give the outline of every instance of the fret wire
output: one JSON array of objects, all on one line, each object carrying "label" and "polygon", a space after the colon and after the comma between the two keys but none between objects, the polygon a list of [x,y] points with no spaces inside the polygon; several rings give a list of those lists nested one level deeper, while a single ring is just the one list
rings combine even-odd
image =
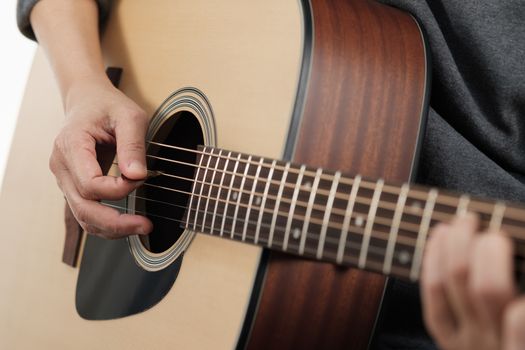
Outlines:
[{"label": "fret wire", "polygon": [[[212,217],[212,221],[211,225],[212,229],[213,230],[215,222],[215,218],[217,217],[217,212],[219,200],[215,200],[214,213]],[[221,187],[219,187],[217,195],[217,198],[220,198],[220,194],[222,189],[222,185],[225,177],[225,172],[223,172],[221,176],[220,183]],[[228,165],[230,158],[231,152],[229,152],[228,155],[228,157],[225,164],[224,169],[228,169]]]},{"label": "fret wire", "polygon": [[429,229],[431,216],[436,200],[438,193],[437,189],[431,189],[428,195],[421,223],[421,228],[417,237],[414,255],[412,262],[412,268],[410,274],[410,279],[413,281],[417,281],[419,274],[424,246],[427,240],[428,231]]},{"label": "fret wire", "polygon": [[299,249],[299,252],[301,255],[304,250],[305,245],[308,226],[309,225],[313,202],[316,195],[317,189],[320,181],[320,177],[322,173],[322,169],[318,167],[315,177],[311,190],[303,224]]},{"label": "fret wire", "polygon": [[493,211],[489,225],[489,231],[493,232],[497,232],[500,230],[505,210],[506,206],[504,202],[500,201],[497,201],[495,205]]},{"label": "fret wire", "polygon": [[[357,257],[349,255],[345,257],[345,261],[342,263],[349,263],[346,265],[353,265],[357,266]],[[310,257],[315,257],[316,250],[312,248],[305,247],[304,252],[308,253]],[[350,249],[354,249],[357,253],[359,250],[359,245],[352,242],[348,242],[347,245]],[[146,215],[150,215],[168,220],[182,223],[183,221],[172,218],[164,217],[148,213]],[[127,211],[128,208],[110,204],[108,203],[102,203],[105,205],[113,208]],[[205,226],[205,230],[201,233],[213,235],[212,231],[207,229],[212,227]],[[371,251],[378,253],[380,248],[371,247]],[[294,248],[298,248],[298,245],[294,245],[293,243],[290,243],[290,247]],[[312,233],[313,238],[318,238],[318,234]],[[265,244],[267,242],[263,237],[260,241]],[[332,260],[335,261],[335,255],[331,257],[327,256]],[[328,240],[332,240],[333,242],[337,242],[337,240],[328,238]],[[379,263],[372,261],[372,264],[378,265]],[[282,230],[282,227],[277,227],[277,229]],[[134,211],[137,213],[142,213],[139,211]],[[268,224],[263,224],[263,226],[268,226]],[[371,265],[366,268],[370,269]],[[238,232],[235,236],[239,236]],[[375,270],[375,271],[379,272],[379,269]],[[233,217],[227,216],[231,219]],[[325,255],[325,259],[328,257]],[[145,215],[146,213],[141,212]],[[191,209],[194,210],[198,209]]]},{"label": "fret wire", "polygon": [[340,172],[336,172],[333,182],[331,187],[330,194],[327,201],[326,206],[325,214],[324,214],[322,227],[317,252],[316,258],[321,259],[323,252],[328,225],[328,221],[332,212],[332,208],[334,200],[335,192],[336,192],[341,174]]},{"label": "fret wire", "polygon": [[[208,189],[208,195],[206,199],[205,212],[203,216],[203,219],[202,224],[203,230],[206,221],[206,217],[208,210],[210,198],[212,193],[213,185],[215,182],[215,177],[218,169],[219,161],[220,158],[217,158],[216,161],[214,170],[212,176],[211,180],[211,184]],[[219,149],[219,155],[223,152],[222,149]],[[195,227],[197,227],[196,224]]]},{"label": "fret wire", "polygon": [[[357,256],[361,246],[357,243],[351,241],[347,241],[346,245],[349,249],[353,249],[355,251],[354,255]],[[382,254],[385,250],[382,248],[371,246],[370,251],[378,254]],[[326,241],[335,245],[338,241],[338,239],[327,236]],[[203,233],[212,234],[211,226],[205,226],[205,230],[201,231]],[[312,257],[316,256],[316,248],[310,249],[306,246],[303,251],[310,250],[312,253]],[[310,232],[310,237],[316,239],[320,238],[320,235],[314,232]],[[258,240],[265,245],[267,245],[268,239],[263,237]],[[279,231],[284,232],[285,226],[276,226],[275,230]],[[266,228],[270,228],[270,224],[262,223],[261,226]],[[242,239],[241,233],[234,233],[234,237],[238,237]],[[226,219],[232,219],[232,216],[226,215]],[[293,243],[289,243],[290,247],[293,247]],[[179,221],[169,218],[164,218],[170,220]],[[194,230],[193,226],[187,228]],[[294,248],[300,248],[297,244]],[[279,246],[273,245],[274,249]],[[251,224],[256,222],[250,220]],[[125,208],[119,207],[122,209],[127,209]],[[249,239],[253,237],[248,236]],[[193,210],[198,210],[196,209],[190,209]]]},{"label": "fret wire", "polygon": [[366,260],[370,238],[379,200],[382,190],[384,182],[382,179],[379,179],[376,184],[376,188],[373,195],[372,203],[370,207],[365,228],[365,230],[362,242],[362,246],[358,266],[361,268],[365,268]]},{"label": "fret wire", "polygon": [[[200,208],[201,199],[203,195],[204,184],[206,181],[209,167],[212,157],[208,157],[205,170],[204,169],[203,182],[205,182],[201,184],[200,189],[199,196],[197,202],[197,208]],[[196,214],[194,220],[194,227],[197,227],[198,214]],[[205,157],[201,155],[200,163],[202,163],[202,159]],[[204,152],[206,149],[206,147],[204,147]],[[198,179],[198,176],[196,176],[196,179]],[[205,212],[203,216],[204,218],[205,216]]]},{"label": "fret wire", "polygon": [[304,173],[305,167],[303,164],[300,168],[292,198],[287,221],[284,240],[283,251],[286,251],[288,247],[288,243],[291,227],[293,220],[293,212],[294,214],[296,204]]},{"label": "fret wire", "polygon": [[[240,190],[244,189],[244,186],[250,163],[247,163],[245,166],[244,173],[243,177],[242,177],[237,198],[237,202],[235,208],[233,221],[232,225],[231,234],[233,239],[233,233],[235,230],[236,223],[237,219],[238,211],[239,208],[242,195],[242,191]],[[248,158],[248,161],[250,161],[252,157],[251,154]]]},{"label": "fret wire", "polygon": [[281,179],[281,183],[278,190],[277,199],[275,202],[270,229],[268,243],[268,247],[271,247],[273,240],[275,225],[277,217],[277,213],[279,208],[280,202],[282,195],[285,180],[286,180],[288,173],[289,168],[290,166],[290,162],[287,162],[283,172],[282,178]]},{"label": "fret wire", "polygon": [[350,195],[345,214],[343,224],[343,228],[338,247],[337,260],[340,264],[343,261],[345,244],[344,246],[343,243],[346,242],[349,229],[354,207],[357,194],[361,181],[361,176],[357,175],[354,179],[353,185],[352,186]]},{"label": "fret wire", "polygon": [[233,187],[234,181],[239,163],[240,158],[242,154],[238,154],[235,163],[233,171],[233,175],[231,177],[226,198],[226,203],[225,203],[223,219],[222,219],[220,235],[222,238],[224,231],[223,233],[228,207],[231,203],[230,201],[231,191]]},{"label": "fret wire", "polygon": [[254,242],[257,243],[259,239],[259,236],[262,219],[265,209],[266,198],[267,198],[271,178],[272,178],[276,162],[277,161],[273,160],[267,177],[269,181],[267,181],[265,187],[259,211],[258,222],[254,239]]},{"label": "fret wire", "polygon": [[402,187],[400,195],[397,204],[388,240],[383,270],[384,274],[389,274],[391,270],[392,266],[394,250],[397,239],[397,236],[404,209],[408,191],[409,191],[409,185],[405,183]]},{"label": "fret wire", "polygon": [[466,214],[468,210],[468,205],[470,201],[470,196],[465,194],[464,194],[460,196],[457,208],[456,215],[458,215],[458,216]]},{"label": "fret wire", "polygon": [[264,162],[264,158],[260,158],[258,165],[256,170],[255,179],[253,182],[251,191],[250,193],[249,202],[245,218],[245,223],[244,223],[242,240],[245,241],[246,237],[246,233],[248,225],[249,216],[252,208],[252,205],[255,194],[255,190],[257,182],[259,178],[261,169]]},{"label": "fret wire", "polygon": [[[458,196],[453,195],[441,194],[440,201],[436,204],[449,205],[447,206],[457,207],[458,203]],[[409,198],[414,198],[422,200],[426,199],[428,194],[426,190],[411,189],[411,193],[409,194]],[[471,202],[475,205],[485,206],[485,209],[477,209],[478,212],[482,212],[488,214],[492,213],[492,204],[481,200]],[[399,186],[385,184],[383,188],[383,192],[398,195],[400,190]],[[166,161],[179,163],[185,165],[196,167],[194,164],[173,160],[166,158],[150,155],[146,156]],[[374,189],[375,182],[371,181],[362,181],[361,187],[370,189]],[[189,152],[202,153],[202,152],[190,149],[186,149],[169,145],[165,145],[158,143],[153,143],[162,146],[181,149]],[[516,220],[519,220],[523,213],[523,209],[515,209],[519,211],[511,217]],[[352,179],[343,177],[341,183],[352,185]],[[322,177],[324,179],[333,180],[333,175],[327,174]],[[307,170],[306,172],[313,174],[313,170]],[[486,212],[483,210],[489,210],[490,212]],[[228,156],[220,156],[224,158]],[[515,208],[507,208],[511,210]]]}]

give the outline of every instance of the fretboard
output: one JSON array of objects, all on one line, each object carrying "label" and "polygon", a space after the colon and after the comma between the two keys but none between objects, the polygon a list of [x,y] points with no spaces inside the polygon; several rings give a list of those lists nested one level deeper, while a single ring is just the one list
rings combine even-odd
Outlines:
[{"label": "fretboard", "polygon": [[360,268],[416,281],[419,277],[424,249],[431,228],[438,222],[448,222],[457,214],[469,211],[479,214],[482,229],[503,230],[515,239],[519,251],[525,251],[525,210],[523,206],[462,195],[409,184],[397,184],[355,176],[346,176],[337,171],[331,171],[207,147],[200,147],[192,190],[185,218],[185,226],[192,230],[244,242],[323,261]]}]

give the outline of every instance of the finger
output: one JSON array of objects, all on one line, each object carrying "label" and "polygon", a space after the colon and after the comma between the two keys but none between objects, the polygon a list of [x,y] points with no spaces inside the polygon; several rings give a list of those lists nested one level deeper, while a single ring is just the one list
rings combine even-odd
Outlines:
[{"label": "finger", "polygon": [[490,233],[481,236],[474,243],[470,268],[471,273],[469,283],[470,294],[478,316],[485,324],[498,332],[503,310],[506,304],[510,302],[516,294],[516,288],[513,277],[513,249],[510,240],[500,234],[494,233]]},{"label": "finger", "polygon": [[520,298],[508,304],[504,311],[503,322],[503,332],[502,341],[504,350],[521,350],[525,349],[525,298]]},{"label": "finger", "polygon": [[447,277],[446,290],[450,302],[459,322],[467,324],[474,317],[472,304],[468,292],[469,261],[472,248],[472,242],[478,226],[478,218],[474,214],[469,213],[455,218],[450,225],[450,229],[446,237],[445,249],[442,251],[448,256],[444,260]]},{"label": "finger", "polygon": [[145,139],[147,127],[147,119],[145,115],[142,111],[132,110],[126,110],[115,116],[115,131],[117,147],[117,153],[119,161],[119,167],[123,175],[129,179],[134,180],[141,180],[145,179],[147,175],[145,149]]},{"label": "finger", "polygon": [[82,198],[77,191],[72,180],[68,175],[63,173],[60,182],[65,195],[75,217],[82,227],[88,231],[111,239],[119,238],[134,234],[148,234],[153,228],[152,224],[146,217],[138,215],[123,214],[112,208],[105,206],[98,202]]},{"label": "finger", "polygon": [[79,216],[79,222],[85,223],[88,232],[96,233],[110,239],[114,239],[126,237],[134,234],[145,235],[152,231],[152,224],[146,217],[138,215],[122,214],[113,208],[107,207],[97,202],[83,199],[81,205],[77,212]]},{"label": "finger", "polygon": [[61,153],[64,158],[63,162],[66,164],[76,188],[79,194],[86,199],[106,199],[115,200],[124,198],[130,192],[142,184],[137,182],[128,180],[120,177],[104,176],[97,160],[97,156],[95,150],[96,142],[94,138],[85,131],[71,133],[68,137],[67,145]]},{"label": "finger", "polygon": [[457,321],[445,291],[446,276],[443,268],[444,263],[442,251],[444,250],[446,242],[445,238],[450,226],[443,224],[439,224],[432,230],[430,239],[427,244],[423,261],[421,283],[421,291],[423,310],[423,314],[428,330],[441,345],[453,336],[456,329]]}]

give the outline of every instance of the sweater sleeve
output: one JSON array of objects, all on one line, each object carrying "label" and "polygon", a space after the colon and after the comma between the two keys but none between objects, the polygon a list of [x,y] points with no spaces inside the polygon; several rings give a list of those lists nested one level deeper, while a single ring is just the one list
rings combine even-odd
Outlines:
[{"label": "sweater sleeve", "polygon": [[[36,40],[30,21],[30,14],[33,8],[39,0],[18,0],[17,5],[17,21],[18,27],[22,34],[32,40]],[[110,11],[112,0],[96,0],[98,5],[99,15],[99,27],[102,28],[106,21]]]}]

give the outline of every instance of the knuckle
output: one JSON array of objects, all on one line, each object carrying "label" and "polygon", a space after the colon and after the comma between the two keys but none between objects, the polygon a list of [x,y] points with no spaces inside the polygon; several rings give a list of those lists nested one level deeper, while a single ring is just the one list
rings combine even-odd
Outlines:
[{"label": "knuckle", "polygon": [[51,172],[55,175],[57,175],[58,171],[58,168],[56,156],[53,152],[50,157],[48,162],[48,166]]},{"label": "knuckle", "polygon": [[121,234],[120,229],[120,227],[115,223],[109,223],[104,231],[105,237],[112,240],[119,238]]},{"label": "knuckle", "polygon": [[140,108],[136,107],[134,110],[131,114],[134,118],[138,119],[143,120],[147,119],[146,112]]},{"label": "knuckle", "polygon": [[141,152],[145,150],[145,146],[143,142],[137,141],[129,141],[122,145],[125,151],[130,152]]},{"label": "knuckle", "polygon": [[92,192],[83,185],[81,183],[80,186],[78,188],[78,192],[81,197],[85,199],[91,199],[92,197]]},{"label": "knuckle", "polygon": [[77,189],[80,196],[85,199],[94,199],[94,194],[92,189],[88,180],[82,178],[78,178],[77,181],[78,184]]},{"label": "knuckle", "polygon": [[95,235],[99,235],[100,232],[97,227],[84,223],[83,223],[85,227],[83,227],[84,229],[87,233]]},{"label": "knuckle", "polygon": [[63,135],[61,132],[55,139],[53,145],[53,150],[56,152],[63,153],[64,145]]},{"label": "knuckle", "polygon": [[76,206],[72,205],[75,209],[74,208],[74,213],[77,220],[81,226],[84,225],[83,228],[85,229],[89,226],[88,221],[89,216],[87,211],[81,206]]},{"label": "knuckle", "polygon": [[63,154],[63,143],[60,138],[61,137],[57,137],[54,141],[53,149],[48,162],[49,168],[54,174],[61,170],[60,163],[60,154]]},{"label": "knuckle", "polygon": [[504,286],[496,284],[490,283],[490,281],[485,282],[480,282],[470,286],[470,294],[476,299],[482,301],[486,303],[494,303],[503,301],[512,296],[512,290],[510,290]]},{"label": "knuckle", "polygon": [[455,262],[451,264],[447,272],[448,278],[448,280],[453,281],[451,282],[463,281],[467,278],[469,270],[469,266],[467,261],[464,259],[460,259],[460,260]]},{"label": "knuckle", "polygon": [[146,121],[147,119],[146,112],[140,108],[135,106],[133,107],[127,107],[124,112],[124,116],[125,114],[129,120],[129,121],[142,123]]}]

